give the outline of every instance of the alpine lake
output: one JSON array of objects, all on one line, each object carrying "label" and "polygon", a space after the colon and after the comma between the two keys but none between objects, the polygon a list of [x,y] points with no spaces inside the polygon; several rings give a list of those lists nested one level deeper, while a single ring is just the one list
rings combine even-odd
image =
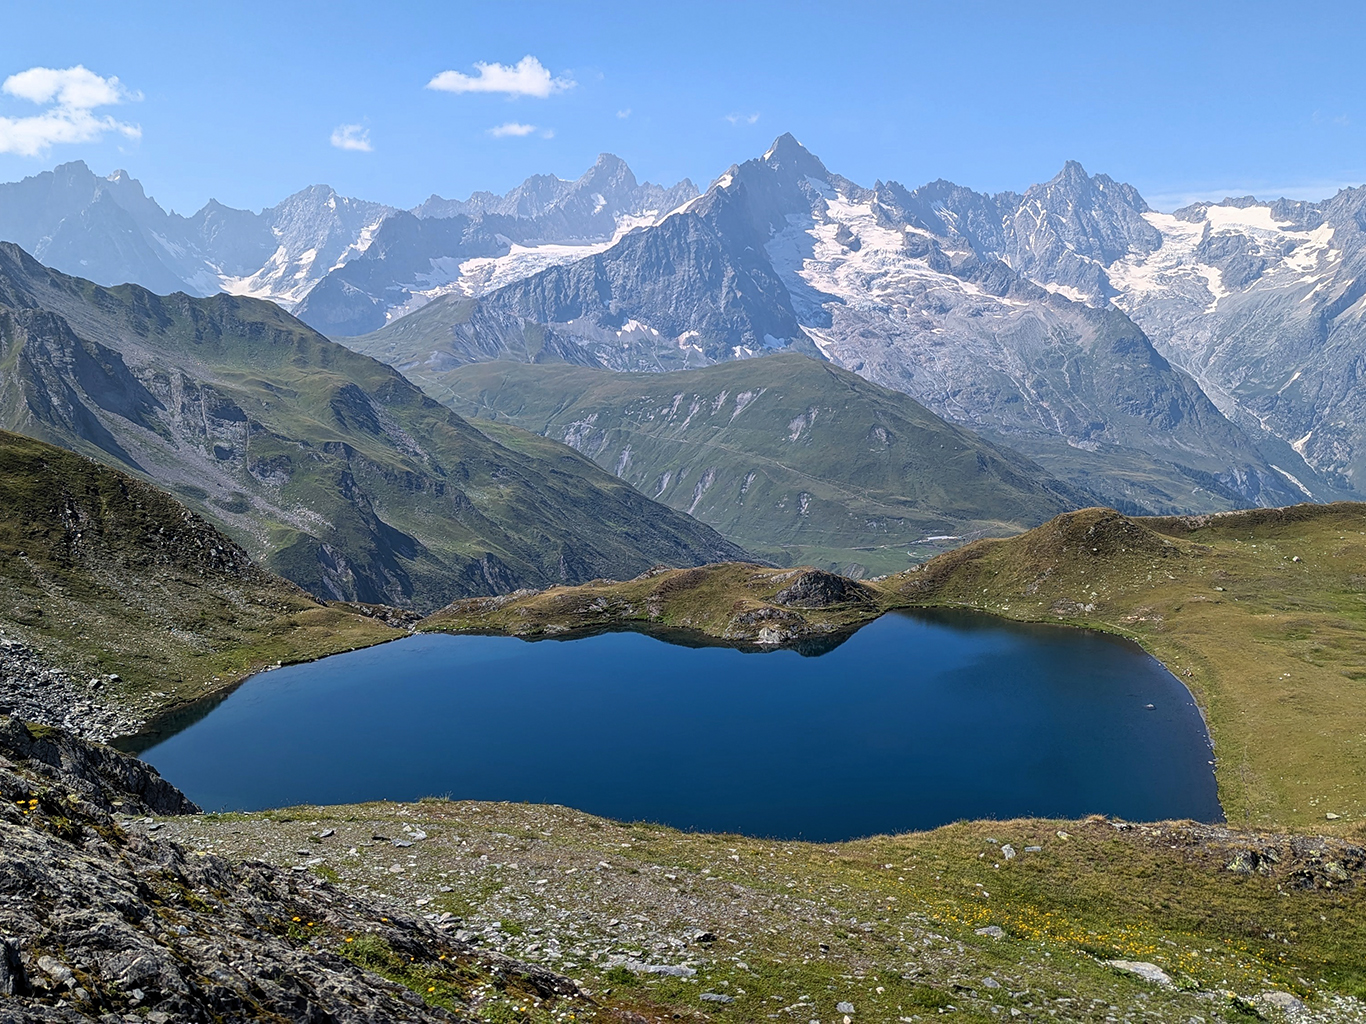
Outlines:
[{"label": "alpine lake", "polygon": [[1101,814],[1133,820],[1222,820],[1207,729],[1188,690],[1158,662],[1129,641],[1067,627],[1020,624],[973,612],[891,613],[822,647],[755,651],[629,632],[530,642],[512,637],[426,634],[253,676],[201,718],[146,747],[140,755],[208,811],[438,797],[559,804],[620,820],[647,820],[685,829],[822,842],[930,828],[957,820]]}]

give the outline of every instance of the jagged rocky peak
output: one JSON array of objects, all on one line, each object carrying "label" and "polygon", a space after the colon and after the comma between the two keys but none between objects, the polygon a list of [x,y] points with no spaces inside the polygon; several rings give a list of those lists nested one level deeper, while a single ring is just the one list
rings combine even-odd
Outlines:
[{"label": "jagged rocky peak", "polygon": [[570,215],[605,215],[612,217],[667,211],[698,195],[697,187],[687,178],[670,187],[639,181],[626,161],[611,153],[602,153],[588,170],[576,179],[563,179],[551,174],[534,174],[502,195],[486,191],[475,192],[466,200],[451,200],[434,194],[411,212],[421,218],[499,216],[536,220],[561,212]]},{"label": "jagged rocky peak", "polygon": [[1104,175],[1089,176],[1078,161],[1068,160],[1059,174],[1048,182],[1032,186],[1025,193],[1017,216],[1017,231],[1023,243],[1026,233],[1018,220],[1021,216],[1047,215],[1049,227],[1075,252],[1108,264],[1136,249],[1150,251],[1161,246],[1161,234],[1142,217],[1150,208],[1135,188]]}]

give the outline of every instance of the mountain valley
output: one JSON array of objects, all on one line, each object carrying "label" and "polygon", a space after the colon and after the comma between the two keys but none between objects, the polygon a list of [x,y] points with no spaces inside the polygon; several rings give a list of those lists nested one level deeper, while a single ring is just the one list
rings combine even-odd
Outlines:
[{"label": "mountain valley", "polygon": [[220,526],[263,563],[320,597],[435,609],[455,596],[638,573],[657,563],[688,564],[739,557],[743,552],[703,525],[656,504],[569,449],[537,439],[526,454],[498,444],[426,396],[393,370],[327,340],[270,303],[224,295],[199,300],[179,293],[163,299],[135,286],[107,289],[45,269],[12,244],[0,245],[0,425],[78,451],[164,486]]},{"label": "mountain valley", "polygon": [[747,550],[783,565],[813,564],[856,576],[896,571],[968,536],[1014,533],[1088,501],[1029,460],[939,419],[903,394],[878,387],[830,363],[782,353],[763,360],[732,361],[697,370],[654,375],[612,373],[587,367],[503,362],[474,363],[438,373],[420,367],[409,371],[416,384],[483,428],[480,416],[510,423],[568,444],[650,497],[701,520]]}]

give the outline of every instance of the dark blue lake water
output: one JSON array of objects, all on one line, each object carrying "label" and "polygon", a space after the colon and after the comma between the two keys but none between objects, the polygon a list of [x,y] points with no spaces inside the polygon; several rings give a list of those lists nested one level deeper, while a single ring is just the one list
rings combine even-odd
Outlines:
[{"label": "dark blue lake water", "polygon": [[825,841],[932,827],[959,819],[1106,814],[1139,821],[1172,818],[1221,820],[1207,734],[1189,691],[1156,661],[1129,642],[1069,628],[1020,625],[982,615],[891,613],[821,656],[675,645],[638,633],[613,633],[571,640],[530,642],[502,637],[423,635],[253,677],[202,719],[141,755],[208,810],[441,797],[559,803],[617,819],[657,821],[684,828]]}]

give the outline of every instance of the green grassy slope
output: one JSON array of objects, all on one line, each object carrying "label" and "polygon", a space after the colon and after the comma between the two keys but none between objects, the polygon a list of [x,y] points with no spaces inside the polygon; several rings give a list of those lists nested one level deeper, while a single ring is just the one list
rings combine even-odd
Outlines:
[{"label": "green grassy slope", "polygon": [[655,504],[571,452],[549,459],[545,450],[527,454],[496,444],[386,366],[329,341],[269,303],[223,295],[202,299],[156,296],[138,287],[103,288],[44,269],[14,246],[0,246],[0,425],[71,448],[154,480],[212,519],[269,567],[321,596],[433,609],[455,596],[635,574],[654,563],[689,565],[743,554],[704,525]]},{"label": "green grassy slope", "polygon": [[[1366,996],[1366,927],[1361,886],[1366,864],[1359,842],[1175,823],[1119,827],[1103,818],[960,823],[924,833],[824,845],[682,832],[648,823],[616,823],[563,807],[428,800],[165,820],[161,833],[196,848],[302,867],[301,848],[326,861],[316,869],[345,890],[372,897],[377,892],[418,913],[450,914],[482,944],[565,971],[592,990],[601,1020],[699,1021],[842,1021],[839,1002],[850,1001],[859,1022],[1038,1020],[1159,1022],[1285,1020],[1260,994],[1287,990],[1307,1000],[1319,1021],[1356,1021],[1361,1007],[1334,1005],[1335,995]],[[1106,965],[1111,959],[1154,963],[1173,980],[1168,988]],[[426,833],[405,858],[371,837],[406,835],[405,827]],[[622,963],[687,965],[696,975],[684,978],[633,970]],[[536,1007],[523,1020],[546,1024],[563,1020],[552,1007]],[[1001,937],[976,932],[995,925]]]},{"label": "green grassy slope", "polygon": [[71,671],[121,675],[101,696],[143,712],[192,701],[269,664],[310,659],[403,635],[373,618],[318,603],[296,586],[253,564],[239,547],[178,502],[149,485],[66,450],[0,430],[0,621],[6,634],[23,639],[46,654],[52,662]]},{"label": "green grassy slope", "polygon": [[928,538],[1010,534],[1083,502],[1027,458],[943,421],[910,399],[829,364],[797,355],[780,355],[666,374],[625,374],[563,364],[478,363],[438,372],[419,366],[409,371],[425,390],[463,415],[509,422],[571,445],[660,502],[701,519],[748,550],[782,564],[814,564],[858,575],[894,571],[944,548]]}]

